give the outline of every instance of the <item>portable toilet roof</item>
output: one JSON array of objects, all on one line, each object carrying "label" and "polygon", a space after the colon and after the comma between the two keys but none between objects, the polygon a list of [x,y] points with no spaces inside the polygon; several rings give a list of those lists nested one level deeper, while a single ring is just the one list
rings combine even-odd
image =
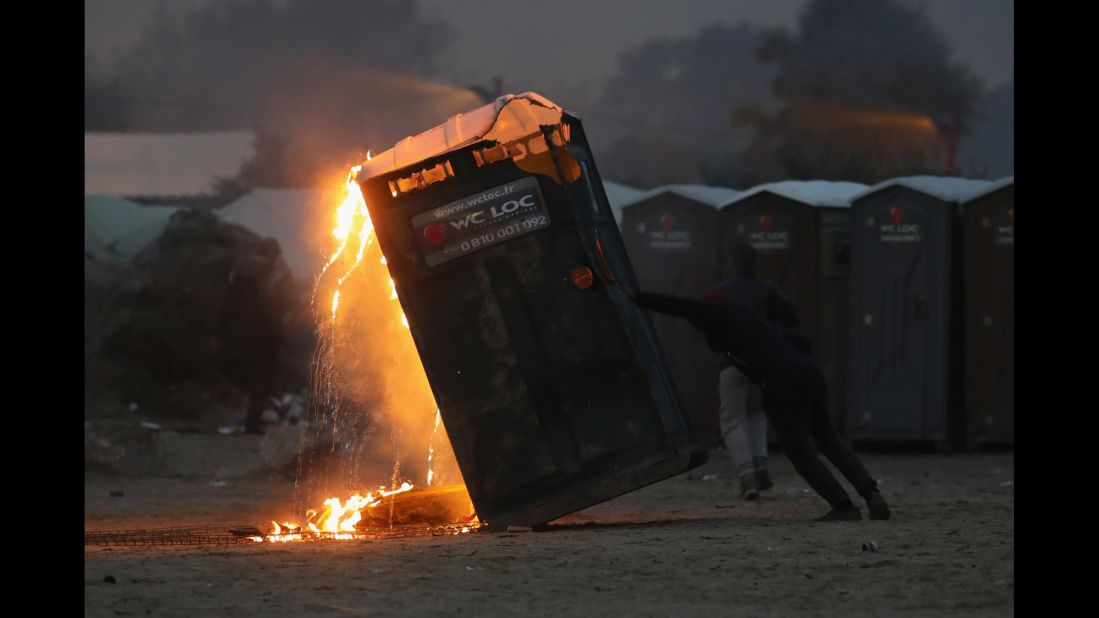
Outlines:
[{"label": "portable toilet roof", "polygon": [[864,191],[852,196],[849,201],[853,202],[866,196],[891,187],[900,186],[912,189],[932,196],[947,202],[961,202],[988,188],[990,181],[984,180],[953,177],[921,176],[910,176],[891,179],[875,184]]},{"label": "portable toilet roof", "polygon": [[1012,175],[992,182],[983,189],[971,195],[963,200],[961,204],[966,204],[977,200],[993,193],[1003,188],[1014,184],[1014,176]]},{"label": "portable toilet roof", "polygon": [[849,207],[852,197],[865,191],[869,187],[864,184],[844,181],[802,180],[789,180],[763,184],[744,191],[729,201],[721,205],[722,208],[750,198],[761,193],[770,193],[812,206],[823,207]]},{"label": "portable toilet roof", "polygon": [[658,187],[645,192],[630,202],[622,205],[624,206],[639,202],[664,193],[670,193],[713,206],[718,207],[735,199],[741,192],[731,188],[692,184],[671,184]]}]

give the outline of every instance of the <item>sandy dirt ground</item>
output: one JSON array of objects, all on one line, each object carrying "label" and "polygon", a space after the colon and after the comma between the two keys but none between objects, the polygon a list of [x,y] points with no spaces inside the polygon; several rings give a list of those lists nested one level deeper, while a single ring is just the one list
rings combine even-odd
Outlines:
[{"label": "sandy dirt ground", "polygon": [[[828,510],[779,453],[772,462],[776,487],[756,503],[739,502],[728,459],[718,450],[705,467],[558,520],[546,531],[363,541],[149,548],[85,547],[85,609],[88,616],[423,616],[480,615],[767,616],[1001,616],[1014,614],[1014,455],[867,454],[863,457],[894,509],[893,520],[817,524],[809,520]],[[89,472],[85,479],[85,530],[182,526],[235,522],[257,523],[292,512],[293,482],[274,480],[258,465],[259,440],[253,436],[165,435],[168,465],[158,478],[128,478]],[[877,551],[862,550],[872,540]]]}]

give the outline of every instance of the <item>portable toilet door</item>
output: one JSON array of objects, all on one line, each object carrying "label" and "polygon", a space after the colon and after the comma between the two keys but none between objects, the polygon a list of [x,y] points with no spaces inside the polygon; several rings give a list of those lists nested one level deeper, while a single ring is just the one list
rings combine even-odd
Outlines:
[{"label": "portable toilet door", "polygon": [[848,271],[850,222],[849,198],[868,187],[859,183],[816,181],[786,181],[759,186],[747,191],[718,210],[718,246],[715,252],[720,280],[731,274],[731,246],[738,239],[753,245],[757,252],[756,277],[775,282],[796,307],[800,326],[794,329],[811,340],[815,360],[825,377],[828,386],[830,413],[837,430],[842,432],[846,416]]},{"label": "portable toilet door", "polygon": [[[673,189],[654,189],[639,200],[623,206],[621,233],[634,270],[642,290],[698,298],[717,282],[713,278],[714,223],[716,211],[713,205],[684,195]],[[720,443],[718,388],[719,357],[709,348],[702,334],[683,319],[652,313],[650,317],[686,413],[699,440],[710,447]]]},{"label": "portable toilet door", "polygon": [[973,446],[989,443],[1014,444],[1014,178],[1010,177],[997,182],[986,191],[963,202],[966,252],[965,286],[966,290],[966,443]]}]

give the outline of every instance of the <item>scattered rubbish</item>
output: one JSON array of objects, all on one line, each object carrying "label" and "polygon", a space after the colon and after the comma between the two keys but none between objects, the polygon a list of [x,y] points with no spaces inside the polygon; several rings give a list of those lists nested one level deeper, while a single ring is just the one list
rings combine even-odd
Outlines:
[{"label": "scattered rubbish", "polygon": [[135,413],[139,412],[139,407],[137,403],[132,401],[129,405],[129,410],[131,413]]},{"label": "scattered rubbish", "polygon": [[109,496],[112,497],[124,497],[124,492],[121,490],[110,490],[109,492]]},{"label": "scattered rubbish", "polygon": [[223,480],[218,480],[216,481],[211,481],[209,482],[209,486],[214,487],[225,487],[227,484],[227,482]]},{"label": "scattered rubbish", "polygon": [[108,575],[104,577],[103,581],[104,583],[115,584],[116,582],[116,578],[110,575]]},{"label": "scattered rubbish", "polygon": [[222,435],[232,435],[240,432],[240,428],[233,426],[226,426],[222,427],[218,427],[217,432]]},{"label": "scattered rubbish", "polygon": [[280,421],[279,415],[277,411],[270,409],[266,409],[262,414],[261,419],[263,423],[270,425],[278,424]]},{"label": "scattered rubbish", "polygon": [[142,427],[153,431],[161,431],[161,426],[159,423],[147,421],[143,421],[141,424]]},{"label": "scattered rubbish", "polygon": [[123,476],[148,474],[163,468],[165,461],[165,448],[160,440],[161,432],[152,431],[138,423],[130,421],[95,421],[90,430],[85,433],[85,464],[97,469],[108,470]]},{"label": "scattered rubbish", "polygon": [[862,544],[862,551],[867,551],[874,552],[878,551],[879,547],[877,543],[871,540],[872,541],[864,541]]},{"label": "scattered rubbish", "polygon": [[1010,481],[1006,481],[999,484],[1000,487],[1006,487],[1013,486],[1013,481],[1009,480]]},{"label": "scattered rubbish", "polygon": [[710,473],[703,475],[701,480],[705,481],[717,479],[719,478],[719,475],[711,473]]},{"label": "scattered rubbish", "polygon": [[836,591],[841,595],[846,595],[850,593],[849,589],[837,588]]},{"label": "scattered rubbish", "polygon": [[521,526],[509,525],[506,532],[531,532],[533,528],[526,526]]},{"label": "scattered rubbish", "polygon": [[467,566],[464,568],[468,571],[481,570],[483,570],[483,567],[474,567]]}]

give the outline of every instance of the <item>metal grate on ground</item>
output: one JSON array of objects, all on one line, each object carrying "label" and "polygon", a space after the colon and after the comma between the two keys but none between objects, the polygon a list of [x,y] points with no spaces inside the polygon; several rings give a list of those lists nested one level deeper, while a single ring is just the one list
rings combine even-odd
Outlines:
[{"label": "metal grate on ground", "polygon": [[[119,530],[85,531],[85,546],[182,546],[252,544],[258,543],[252,537],[265,534],[252,526],[225,526],[206,525],[200,526]],[[338,540],[374,540],[436,536],[453,536],[473,532],[480,528],[480,524],[455,522],[436,526],[407,526],[351,533],[305,533],[300,540],[289,542],[316,542]]]}]

